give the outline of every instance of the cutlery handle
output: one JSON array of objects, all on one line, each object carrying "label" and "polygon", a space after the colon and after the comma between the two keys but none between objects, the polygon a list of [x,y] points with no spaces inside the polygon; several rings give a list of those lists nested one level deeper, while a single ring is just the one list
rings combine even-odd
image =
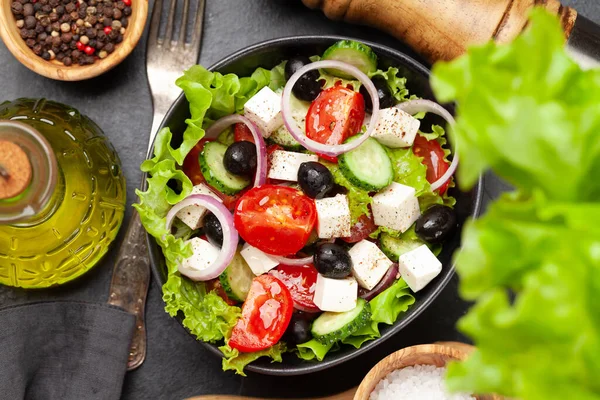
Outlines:
[{"label": "cutlery handle", "polygon": [[302,0],[305,5],[311,8],[321,8],[328,18],[376,27],[404,41],[430,62],[441,60],[450,60],[464,53],[469,45],[481,44],[493,39],[499,42],[508,42],[518,35],[526,26],[529,10],[534,6],[540,6],[559,16],[566,36],[569,36],[577,17],[576,10],[561,5],[558,0]]},{"label": "cutlery handle", "polygon": [[129,354],[127,370],[133,370],[142,364],[146,355],[146,332],[144,316],[146,300],[150,279],[150,264],[146,240],[145,231],[141,223],[139,213],[134,210],[117,257],[112,278],[108,303],[122,308],[136,316],[136,323]]}]

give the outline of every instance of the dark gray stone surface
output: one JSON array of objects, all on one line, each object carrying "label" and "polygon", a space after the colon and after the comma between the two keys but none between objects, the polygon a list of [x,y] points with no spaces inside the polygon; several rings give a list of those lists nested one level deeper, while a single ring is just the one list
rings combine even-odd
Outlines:
[{"label": "dark gray stone surface", "polygon": [[[141,368],[127,375],[123,393],[123,399],[179,399],[200,394],[239,393],[261,397],[295,397],[324,395],[344,390],[356,385],[368,370],[379,360],[395,350],[408,345],[444,340],[465,340],[454,328],[455,321],[463,315],[469,305],[457,298],[456,277],[431,306],[406,329],[368,354],[328,371],[296,378],[280,378],[252,375],[244,379],[221,371],[220,360],[210,354],[163,311],[160,288],[151,284],[147,308],[148,352],[146,361]],[[139,184],[140,174],[138,167],[144,157],[152,116],[152,106],[146,80],[144,60],[145,44],[143,40],[130,57],[114,70],[98,78],[80,83],[55,82],[37,75],[22,66],[13,58],[4,45],[0,43],[0,101],[24,97],[45,97],[70,104],[96,121],[110,138],[120,155],[128,183],[128,203],[134,202],[134,188]],[[339,34],[370,40],[410,52],[397,40],[373,30],[329,21],[320,13],[306,9],[295,0],[208,0],[207,5],[201,64],[210,65],[227,55],[248,45],[272,38],[302,34]],[[26,291],[4,287],[0,288],[0,306],[46,299],[73,299],[102,302],[106,300],[115,252],[114,248],[103,262],[80,280],[54,290]],[[589,18],[600,23],[600,3],[595,0],[566,0],[565,4],[572,5]],[[490,175],[486,180],[486,197],[494,197],[506,187]]]}]

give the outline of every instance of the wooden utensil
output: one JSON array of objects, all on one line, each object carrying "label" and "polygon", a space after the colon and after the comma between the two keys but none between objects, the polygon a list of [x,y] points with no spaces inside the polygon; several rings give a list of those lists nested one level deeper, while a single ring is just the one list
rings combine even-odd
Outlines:
[{"label": "wooden utensil", "polygon": [[431,62],[439,60],[450,60],[464,53],[468,45],[481,44],[493,39],[499,42],[508,42],[518,35],[525,27],[527,23],[528,11],[534,6],[540,6],[559,16],[567,38],[571,33],[577,18],[577,12],[572,8],[562,6],[558,0],[302,0],[304,4],[311,8],[321,8],[328,18],[376,27],[404,41]]},{"label": "wooden utensil", "polygon": [[[371,393],[378,383],[387,375],[395,370],[410,366],[419,365],[435,365],[439,367],[445,366],[447,362],[455,360],[460,361],[466,359],[469,354],[474,350],[473,346],[467,344],[456,342],[439,342],[434,344],[420,345],[405,348],[394,353],[385,358],[373,367],[360,384],[358,388],[354,388],[342,393],[326,397],[305,400],[368,400]],[[186,399],[189,400],[261,400],[260,398],[228,395],[204,395]],[[495,395],[486,395],[484,396],[476,396],[475,399],[480,400],[502,400],[502,397]]]},{"label": "wooden utensil", "polygon": [[49,78],[64,81],[80,81],[98,76],[110,70],[122,62],[134,49],[143,33],[148,13],[148,0],[132,0],[132,13],[129,19],[129,23],[122,43],[117,45],[114,52],[104,59],[98,59],[94,64],[82,66],[74,65],[68,67],[55,60],[47,61],[34,54],[21,37],[19,28],[16,26],[16,22],[11,10],[12,1],[5,0],[0,2],[0,36],[9,50],[24,66],[37,73]]}]

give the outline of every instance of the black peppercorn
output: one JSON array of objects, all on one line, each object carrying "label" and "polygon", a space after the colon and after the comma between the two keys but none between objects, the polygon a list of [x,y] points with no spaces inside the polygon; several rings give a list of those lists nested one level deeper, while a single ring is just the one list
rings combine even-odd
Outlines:
[{"label": "black peppercorn", "polygon": [[132,14],[132,10],[131,7],[128,6],[123,9],[123,13],[127,16],[129,16]]},{"label": "black peppercorn", "polygon": [[39,56],[42,54],[43,49],[41,44],[35,44],[32,49],[34,53],[35,54]]},{"label": "black peppercorn", "polygon": [[88,44],[88,46],[93,47],[91,48],[96,48],[97,42],[95,39],[91,39]]},{"label": "black peppercorn", "polygon": [[128,18],[122,18],[121,21],[122,27],[127,28],[128,26]]},{"label": "black peppercorn", "polygon": [[113,52],[115,48],[113,43],[107,43],[104,48],[104,49],[107,53],[111,53]]},{"label": "black peppercorn", "polygon": [[43,7],[42,5],[41,11],[45,13],[45,14],[49,14],[52,10],[52,7],[49,5],[44,5]]},{"label": "black peppercorn", "polygon": [[42,8],[42,4],[38,3],[36,3],[32,6],[34,7],[34,12],[40,12]]},{"label": "black peppercorn", "polygon": [[76,34],[74,36],[73,34],[72,40],[75,41],[79,41],[80,39],[80,35]]},{"label": "black peppercorn", "polygon": [[72,64],[72,59],[69,57],[65,57],[62,61],[65,66],[71,66]]},{"label": "black peppercorn", "polygon": [[97,39],[101,41],[105,41],[107,40],[107,36],[105,32],[102,30],[97,32]]},{"label": "black peppercorn", "polygon": [[[66,12],[70,14],[72,12],[76,10],[76,6],[74,2],[70,2],[66,4],[65,7]],[[85,11],[85,8],[84,9]]]},{"label": "black peppercorn", "polygon": [[35,39],[31,39],[31,38],[26,40],[26,45],[31,48],[33,48],[36,43]]},{"label": "black peppercorn", "polygon": [[59,22],[55,22],[51,24],[51,27],[53,31],[59,32],[60,30],[60,24]]},{"label": "black peppercorn", "polygon": [[59,21],[62,23],[67,23],[71,22],[72,19],[70,15],[68,14],[64,14],[60,17]]},{"label": "black peppercorn", "polygon": [[116,40],[116,42],[117,44],[122,42],[124,38],[123,35],[119,34]]},{"label": "black peppercorn", "polygon": [[11,10],[14,15],[23,15],[23,6],[21,3],[14,1],[11,5]]},{"label": "black peppercorn", "polygon": [[60,0],[50,0],[48,4],[54,8],[56,7],[60,4]]},{"label": "black peppercorn", "polygon": [[49,35],[45,32],[41,32],[37,37],[37,41],[41,43],[45,41],[48,36]]},{"label": "black peppercorn", "polygon": [[122,11],[117,8],[112,10],[112,17],[117,20],[119,20],[121,19],[123,15]]},{"label": "black peppercorn", "polygon": [[77,49],[77,41],[73,40],[69,45],[70,49],[74,50]]},{"label": "black peppercorn", "polygon": [[31,29],[35,28],[37,21],[35,17],[31,15],[27,16],[26,16],[24,20],[25,28],[30,29]]},{"label": "black peppercorn", "polygon": [[61,40],[60,36],[55,36],[57,37],[52,37],[52,46],[55,47],[59,47],[61,44]]},{"label": "black peppercorn", "polygon": [[65,43],[63,43],[62,45],[61,43],[60,50],[61,52],[65,52],[65,51],[69,50],[69,44]]},{"label": "black peppercorn", "polygon": [[103,24],[106,28],[107,27],[112,25],[112,19],[110,18],[104,18]]},{"label": "black peppercorn", "polygon": [[59,52],[56,56],[56,60],[61,61],[64,59],[65,55],[63,52]]},{"label": "black peppercorn", "polygon": [[46,51],[44,53],[43,51],[42,57],[44,60],[49,61],[51,58],[50,53]]},{"label": "black peppercorn", "polygon": [[91,38],[96,38],[97,34],[97,30],[93,28],[88,28],[87,30],[86,28],[85,34],[88,38],[93,39]]},{"label": "black peppercorn", "polygon": [[117,1],[116,5],[117,9],[121,10],[122,12],[126,6],[124,2],[125,1]]},{"label": "black peppercorn", "polygon": [[65,12],[65,7],[62,5],[60,5],[55,8],[57,14],[64,14]]},{"label": "black peppercorn", "polygon": [[68,43],[72,40],[73,36],[71,33],[62,33],[61,36],[60,36],[63,43]]},{"label": "black peppercorn", "polygon": [[52,38],[53,40],[52,36],[48,36],[44,41],[44,42],[46,46],[50,46],[52,43]]},{"label": "black peppercorn", "polygon": [[29,3],[23,5],[23,15],[27,17],[28,16],[33,16],[34,14],[34,8],[33,4]]},{"label": "black peppercorn", "polygon": [[40,34],[45,31],[44,25],[43,27],[41,24],[42,23],[37,23],[34,30],[35,30],[36,34]]},{"label": "black peppercorn", "polygon": [[72,59],[75,61],[76,61],[80,58],[82,53],[78,50],[73,50],[71,54]]}]

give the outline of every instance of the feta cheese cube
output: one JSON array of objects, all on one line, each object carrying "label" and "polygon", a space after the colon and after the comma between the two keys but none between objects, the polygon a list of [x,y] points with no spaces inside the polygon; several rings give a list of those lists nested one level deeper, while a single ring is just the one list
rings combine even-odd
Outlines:
[{"label": "feta cheese cube", "polygon": [[240,253],[254,274],[257,276],[261,275],[267,272],[276,267],[279,263],[274,257],[270,255],[265,253],[257,248],[245,243]]},{"label": "feta cheese cube", "polygon": [[381,280],[393,263],[379,248],[376,244],[365,239],[357,243],[349,250],[349,254],[352,260],[352,271],[353,275],[362,287],[369,290],[373,289]]},{"label": "feta cheese cube", "polygon": [[318,156],[309,154],[305,154],[280,150],[275,150],[270,157],[270,167],[268,173],[268,177],[272,179],[282,180],[296,182],[298,177],[298,170],[303,162],[318,161]]},{"label": "feta cheese cube", "polygon": [[351,222],[351,216],[347,196],[339,194],[333,197],[315,200],[318,217],[318,227],[317,229],[319,238],[325,238],[325,239],[350,236]]},{"label": "feta cheese cube", "polygon": [[394,182],[392,184],[373,197],[372,208],[374,220],[376,225],[385,227],[403,232],[409,229],[412,224],[417,220],[420,215],[420,209],[416,193],[414,188]]},{"label": "feta cheese cube", "polygon": [[[203,224],[203,218],[207,211],[205,207],[198,205],[191,205],[180,210],[176,215],[177,219],[178,218],[193,230],[200,228]],[[201,194],[208,195],[222,202],[222,201],[206,184],[200,184],[193,187],[191,194]]]},{"label": "feta cheese cube", "polygon": [[191,246],[193,253],[189,258],[183,260],[179,266],[178,269],[182,274],[188,276],[189,272],[198,271],[208,268],[217,258],[220,254],[221,250],[207,241],[199,238],[194,238],[187,241]]},{"label": "feta cheese cube", "polygon": [[263,136],[267,138],[276,130],[283,125],[283,120],[281,112],[281,96],[272,91],[269,87],[264,87],[244,104],[244,115],[259,127]]},{"label": "feta cheese cube", "polygon": [[352,276],[344,279],[331,279],[318,274],[316,284],[315,292],[313,301],[318,308],[323,311],[340,312],[350,311],[356,307],[358,294],[358,286],[357,282]]},{"label": "feta cheese cube", "polygon": [[420,121],[409,114],[395,107],[380,110],[380,119],[371,136],[382,144],[392,148],[411,147],[414,141],[420,125]]},{"label": "feta cheese cube", "polygon": [[399,271],[402,277],[413,291],[416,292],[422,289],[442,271],[442,264],[426,245],[422,245],[417,248],[404,254],[399,257]]}]

